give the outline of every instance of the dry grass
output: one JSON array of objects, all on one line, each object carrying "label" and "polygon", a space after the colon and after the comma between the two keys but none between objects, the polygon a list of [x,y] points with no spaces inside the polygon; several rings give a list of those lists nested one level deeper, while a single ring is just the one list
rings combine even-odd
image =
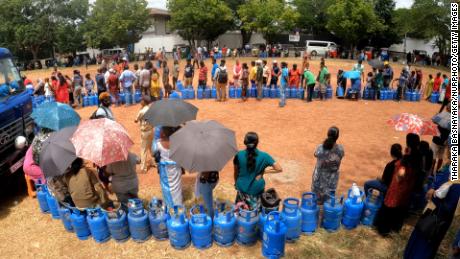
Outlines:
[{"label": "dry grass", "polygon": [[[412,112],[428,118],[434,114],[439,107],[426,102],[417,103],[375,102],[369,101],[351,102],[334,99],[330,101],[307,104],[297,100],[289,100],[286,108],[278,109],[276,100],[266,100],[259,102],[252,100],[242,104],[239,100],[232,100],[226,103],[218,103],[208,100],[196,100],[190,101],[200,109],[198,115],[199,119],[216,119],[235,131],[239,147],[243,147],[242,140],[245,133],[250,130],[258,132],[261,138],[260,149],[272,154],[284,169],[283,174],[266,176],[267,188],[275,187],[282,198],[291,197],[299,197],[302,192],[310,190],[311,176],[315,162],[313,155],[315,147],[322,141],[329,126],[335,124],[341,129],[340,143],[344,145],[346,154],[342,163],[338,191],[343,193],[355,181],[361,186],[366,180],[380,175],[385,164],[389,158],[388,151],[390,145],[395,142],[403,143],[404,133],[394,131],[384,123],[390,116],[403,112]],[[227,248],[222,248],[215,245],[205,251],[201,251],[191,247],[183,251],[174,250],[167,241],[160,242],[152,240],[140,244],[130,241],[121,244],[111,241],[104,244],[96,244],[93,240],[79,241],[74,234],[65,232],[61,222],[39,212],[38,205],[35,199],[17,197],[16,202],[12,200],[0,203],[0,258],[135,258],[144,257],[167,258],[261,258],[260,242],[252,247],[241,247],[237,245]],[[341,230],[335,233],[328,233],[321,229],[312,236],[303,236],[296,244],[286,244],[286,258],[400,258],[412,227],[408,224],[400,234],[384,239],[379,237],[372,229],[361,227],[351,231]],[[127,128],[135,144],[131,150],[136,153],[140,151],[139,127],[132,120],[139,109],[137,105],[129,107],[117,107],[113,108],[117,120]],[[233,184],[233,169],[230,162],[221,172],[221,179],[214,193],[217,198],[233,201],[235,196]],[[152,170],[147,174],[139,174],[140,184],[140,196],[148,201],[154,196],[162,196],[156,171]],[[195,203],[193,195],[195,176],[186,174],[183,178],[185,203],[189,206]],[[455,231],[460,227],[460,220],[457,218],[439,252],[441,257],[446,257]],[[353,62],[327,60],[334,84],[337,68],[351,69]],[[31,79],[49,76],[49,70],[26,72]],[[91,107],[78,110],[83,119],[87,119],[95,108]],[[318,70],[318,60],[311,62],[314,73]],[[399,74],[401,66],[395,65],[395,75]],[[424,73],[436,73],[434,69],[424,69]],[[90,67],[88,71],[94,74],[96,67]],[[289,59],[288,61],[300,64],[300,60]],[[63,73],[70,74],[72,69],[65,69]],[[227,66],[232,67],[231,60]],[[82,73],[88,72],[83,68]]]}]

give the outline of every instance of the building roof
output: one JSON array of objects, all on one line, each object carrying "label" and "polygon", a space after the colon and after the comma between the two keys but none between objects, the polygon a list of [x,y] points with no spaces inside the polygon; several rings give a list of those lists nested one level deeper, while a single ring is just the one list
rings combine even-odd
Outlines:
[{"label": "building roof", "polygon": [[154,8],[149,8],[149,12],[151,16],[170,16],[169,11],[164,9]]}]

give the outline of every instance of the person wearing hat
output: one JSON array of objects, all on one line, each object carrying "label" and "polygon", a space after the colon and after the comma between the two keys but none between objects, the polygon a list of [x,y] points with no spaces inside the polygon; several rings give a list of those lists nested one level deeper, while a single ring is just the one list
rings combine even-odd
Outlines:
[{"label": "person wearing hat", "polygon": [[72,80],[73,84],[73,86],[74,92],[73,90],[74,104],[76,106],[81,106],[82,102],[82,94],[81,96],[83,84],[83,79],[80,74],[80,71],[78,70],[74,70],[73,73],[74,75]]},{"label": "person wearing hat", "polygon": [[105,92],[104,92],[100,94],[99,99],[100,104],[98,108],[95,113],[95,118],[105,118],[109,119],[114,120],[113,112],[112,112],[110,108],[111,102],[111,97],[109,93]]},{"label": "person wearing hat", "polygon": [[134,122],[136,123],[140,122],[141,140],[141,153],[140,157],[141,161],[141,169],[144,174],[148,171],[148,159],[147,152],[151,152],[150,149],[153,139],[153,128],[144,118],[145,113],[147,112],[150,106],[151,100],[150,96],[144,96],[141,102],[141,109],[138,114]]}]

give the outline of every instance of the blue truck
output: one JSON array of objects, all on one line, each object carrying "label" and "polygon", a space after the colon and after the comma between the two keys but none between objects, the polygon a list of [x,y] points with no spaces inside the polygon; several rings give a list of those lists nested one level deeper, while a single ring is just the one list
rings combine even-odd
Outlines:
[{"label": "blue truck", "polygon": [[4,48],[0,48],[0,193],[9,187],[17,189],[17,186],[23,186],[24,180],[22,166],[28,145],[18,145],[16,140],[21,136],[26,138],[29,145],[32,141],[34,136],[34,123],[31,117],[32,109],[32,97],[30,91],[26,90],[19,72],[13,61],[13,56],[9,50]]}]

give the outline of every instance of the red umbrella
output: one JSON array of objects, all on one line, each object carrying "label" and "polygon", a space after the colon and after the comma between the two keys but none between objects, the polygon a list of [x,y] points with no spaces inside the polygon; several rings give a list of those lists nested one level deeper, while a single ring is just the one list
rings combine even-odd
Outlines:
[{"label": "red umbrella", "polygon": [[75,147],[76,153],[77,156],[88,160],[99,166],[103,166],[114,162],[126,160],[128,155],[128,150],[133,144],[125,128],[121,124],[109,119],[104,118],[100,119],[89,120],[81,123],[73,135],[71,141]]},{"label": "red umbrella", "polygon": [[430,120],[426,120],[422,118],[417,115],[406,113],[401,114],[396,116],[388,121],[390,125],[394,126],[395,130],[418,134],[419,135],[431,135],[435,136],[439,135],[439,131],[436,124]]}]

